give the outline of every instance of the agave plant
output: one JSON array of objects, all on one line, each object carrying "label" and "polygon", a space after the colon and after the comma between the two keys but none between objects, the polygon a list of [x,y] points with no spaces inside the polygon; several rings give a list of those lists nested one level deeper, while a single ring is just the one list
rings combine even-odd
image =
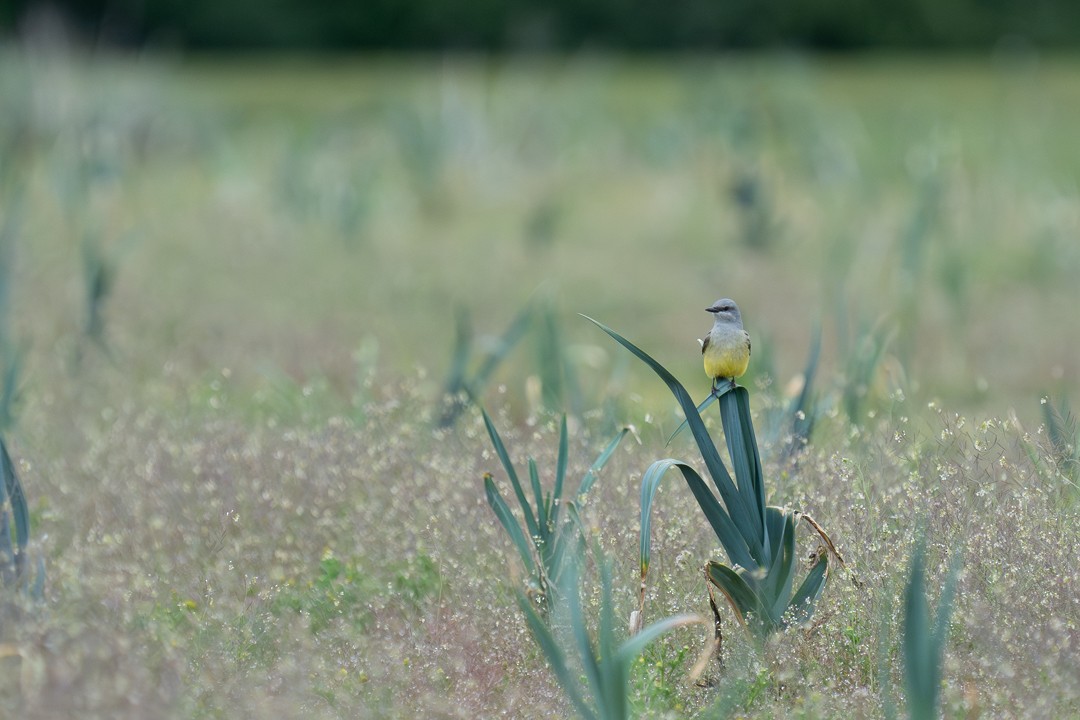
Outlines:
[{"label": "agave plant", "polygon": [[[728,557],[729,563],[710,561],[704,566],[715,614],[717,609],[712,589],[720,591],[741,623],[761,642],[774,632],[807,621],[828,578],[829,555],[844,563],[828,536],[810,517],[795,510],[766,505],[762,468],[750,413],[748,390],[732,383],[717,390],[698,408],[682,384],[656,360],[619,334],[591,318],[587,318],[649,366],[665,382],[681,406],[719,498],[690,464],[671,458],[654,461],[642,478],[640,552],[641,590],[637,625],[644,616],[645,588],[650,559],[651,531],[651,512],[658,484],[672,468],[680,471]],[[795,591],[795,530],[799,520],[804,520],[819,534],[825,549],[814,553],[812,567]],[[719,402],[726,443],[735,474],[730,475],[699,413],[714,401]]]},{"label": "agave plant", "polygon": [[[534,458],[528,458],[528,474],[536,506],[530,503],[504,444],[487,413],[483,411],[483,418],[494,448],[506,472],[523,514],[525,525],[524,531],[498,489],[490,473],[484,475],[485,492],[489,504],[520,555],[528,578],[528,593],[541,615],[546,617],[553,604],[553,594],[560,586],[560,579],[569,556],[578,557],[583,553],[585,540],[576,506],[589,492],[601,471],[629,430],[624,428],[611,440],[582,478],[572,501],[564,502],[563,495],[568,462],[568,437],[566,416],[561,421],[558,454],[553,489],[545,495]],[[565,518],[561,513],[564,506],[567,512]]]}]

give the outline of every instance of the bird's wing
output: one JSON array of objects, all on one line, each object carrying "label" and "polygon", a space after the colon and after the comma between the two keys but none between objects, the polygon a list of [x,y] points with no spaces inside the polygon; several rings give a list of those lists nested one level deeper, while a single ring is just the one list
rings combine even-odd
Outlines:
[{"label": "bird's wing", "polygon": [[744,334],[746,338],[746,342],[747,346],[748,356],[752,353],[752,345],[750,337],[748,333],[744,330]]},{"label": "bird's wing", "polygon": [[699,340],[702,346],[701,350],[703,355],[705,354],[706,350],[709,346],[710,343],[711,333],[705,336],[704,340]]}]

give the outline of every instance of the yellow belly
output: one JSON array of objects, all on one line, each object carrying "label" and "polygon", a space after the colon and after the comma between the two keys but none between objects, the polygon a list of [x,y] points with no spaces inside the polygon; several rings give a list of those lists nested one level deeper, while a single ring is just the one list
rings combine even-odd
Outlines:
[{"label": "yellow belly", "polygon": [[750,350],[744,334],[740,337],[729,338],[719,341],[715,338],[710,338],[710,343],[703,356],[705,373],[711,378],[736,378],[741,376],[746,372],[749,362]]}]

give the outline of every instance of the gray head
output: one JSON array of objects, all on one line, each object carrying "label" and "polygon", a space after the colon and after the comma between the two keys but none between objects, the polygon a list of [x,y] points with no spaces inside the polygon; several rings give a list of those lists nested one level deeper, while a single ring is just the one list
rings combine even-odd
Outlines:
[{"label": "gray head", "polygon": [[734,301],[728,298],[724,298],[717,301],[705,310],[713,314],[717,323],[734,323],[740,325],[742,324],[740,311]]}]

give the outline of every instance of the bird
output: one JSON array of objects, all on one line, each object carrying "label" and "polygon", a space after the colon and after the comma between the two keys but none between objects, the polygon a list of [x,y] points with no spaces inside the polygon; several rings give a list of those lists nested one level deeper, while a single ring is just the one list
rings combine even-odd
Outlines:
[{"label": "bird", "polygon": [[744,329],[739,309],[735,302],[728,298],[723,298],[712,304],[706,311],[713,314],[715,319],[712,327],[702,342],[702,353],[705,372],[713,380],[712,389],[714,393],[719,389],[720,382],[726,379],[734,386],[736,378],[742,376],[747,370],[751,353],[751,340],[749,334]]}]

